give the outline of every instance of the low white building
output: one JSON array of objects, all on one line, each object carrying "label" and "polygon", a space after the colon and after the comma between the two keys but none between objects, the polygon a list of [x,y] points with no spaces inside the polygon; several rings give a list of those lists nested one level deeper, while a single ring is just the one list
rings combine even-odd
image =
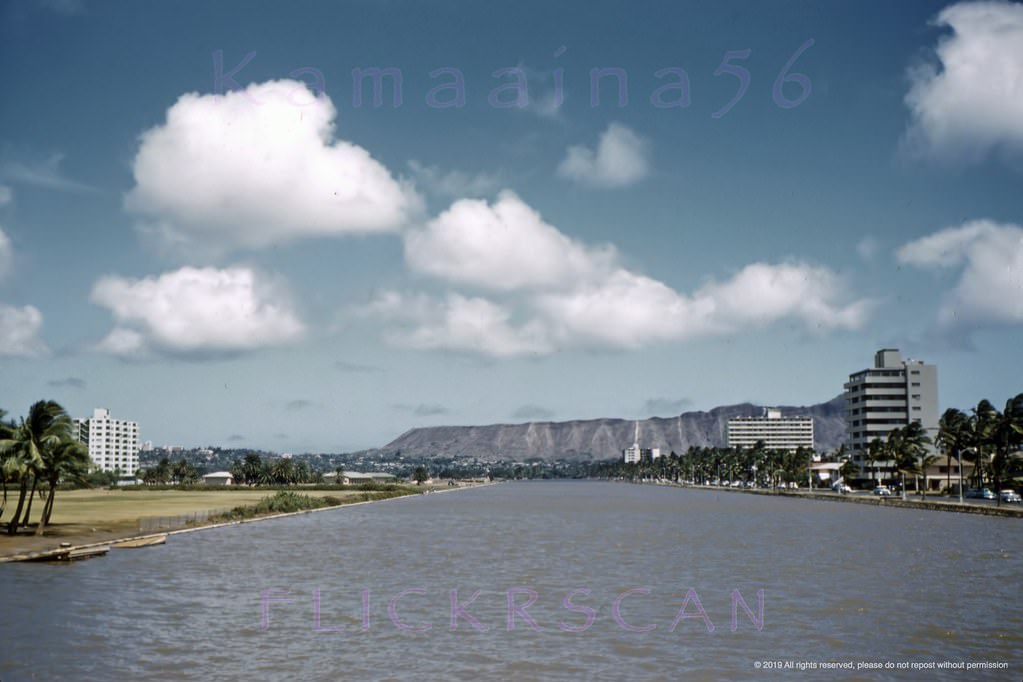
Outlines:
[{"label": "low white building", "polygon": [[[342,476],[341,485],[347,485],[373,482],[386,483],[394,482],[396,479],[395,475],[381,472],[370,472],[344,471]],[[324,473],[324,480],[328,482],[333,482],[337,477],[336,472]]]},{"label": "low white building", "polygon": [[202,476],[203,485],[222,486],[233,485],[233,475],[227,471],[221,471],[217,472],[213,472]]}]

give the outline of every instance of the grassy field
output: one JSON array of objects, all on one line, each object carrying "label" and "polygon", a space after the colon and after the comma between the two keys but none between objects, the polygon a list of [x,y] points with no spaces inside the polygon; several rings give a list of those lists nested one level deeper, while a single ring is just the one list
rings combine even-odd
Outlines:
[{"label": "grassy field", "polygon": [[[184,490],[86,490],[58,491],[51,520],[52,524],[106,525],[137,521],[140,517],[161,516],[173,516],[208,510],[225,510],[240,505],[250,505],[274,494],[274,490],[258,490],[239,488],[227,490],[220,489],[208,491]],[[361,491],[318,490],[302,488],[295,492],[316,497],[328,495],[342,499],[363,495]],[[33,505],[31,523],[37,522],[43,506],[38,498]]]},{"label": "grassy field", "polygon": [[[148,517],[180,517],[198,512],[221,513],[240,506],[252,506],[276,493],[275,489],[252,489],[238,487],[204,490],[103,489],[58,491],[51,521],[43,536],[33,536],[31,526],[12,537],[0,532],[0,562],[26,556],[32,553],[52,551],[59,548],[62,542],[78,545],[104,543],[153,531],[154,524],[147,522],[144,530],[140,528],[140,519]],[[402,494],[380,490],[345,490],[334,488],[303,488],[291,488],[294,493],[311,497],[333,497],[345,504]],[[447,488],[436,486],[403,486],[410,494]],[[31,524],[37,523],[44,503],[37,498],[33,505]],[[8,512],[1,521],[7,521],[15,505],[9,490]],[[161,530],[167,528],[162,521],[154,527]],[[185,526],[188,520],[179,518],[180,527]]]},{"label": "grassy field", "polygon": [[[276,490],[239,488],[209,490],[86,490],[58,491],[51,522],[43,536],[35,536],[30,528],[12,537],[0,532],[0,562],[32,553],[56,550],[63,541],[78,545],[101,543],[138,535],[141,531],[139,519],[147,517],[179,517],[197,512],[226,512],[235,507],[255,505],[265,498],[274,496]],[[385,496],[387,492],[370,492],[355,490],[300,488],[294,492],[311,497],[334,497],[345,503],[362,501],[368,496]],[[44,503],[37,498],[33,505],[31,523],[37,522]]]}]

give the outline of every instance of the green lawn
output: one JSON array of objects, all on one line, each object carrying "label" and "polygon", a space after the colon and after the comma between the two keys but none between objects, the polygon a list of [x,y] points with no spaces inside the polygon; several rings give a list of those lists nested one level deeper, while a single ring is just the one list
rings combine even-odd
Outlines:
[{"label": "green lawn", "polygon": [[[173,516],[208,510],[225,510],[241,505],[255,504],[265,497],[272,496],[276,491],[240,488],[226,490],[85,490],[58,491],[51,520],[52,524],[114,524],[137,521],[140,517],[163,516]],[[295,492],[315,497],[328,495],[342,499],[363,495],[363,491],[302,489]],[[37,498],[33,504],[31,523],[37,522],[44,503]],[[9,503],[12,512],[14,505]]]}]

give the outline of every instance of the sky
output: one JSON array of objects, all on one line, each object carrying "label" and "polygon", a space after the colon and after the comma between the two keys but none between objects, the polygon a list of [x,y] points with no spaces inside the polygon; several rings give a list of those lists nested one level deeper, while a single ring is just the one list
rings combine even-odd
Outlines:
[{"label": "sky", "polygon": [[849,374],[869,366],[878,347],[938,365],[940,406],[967,409],[985,397],[1000,405],[1023,387],[1023,4],[1003,2],[368,2],[88,2],[84,0],[5,0],[0,8],[0,406],[16,417],[38,399],[55,399],[78,417],[99,406],[140,423],[140,438],[161,445],[255,448],[285,452],[340,452],[384,445],[411,427],[669,415],[731,403],[811,404],[837,397]]}]

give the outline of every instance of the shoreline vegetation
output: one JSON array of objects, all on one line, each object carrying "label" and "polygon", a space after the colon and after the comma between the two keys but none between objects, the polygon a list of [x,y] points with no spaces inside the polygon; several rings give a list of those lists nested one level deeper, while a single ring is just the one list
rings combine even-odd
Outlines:
[{"label": "shoreline vegetation", "polygon": [[[70,549],[84,549],[103,546],[126,540],[137,540],[163,535],[173,535],[336,509],[422,494],[461,490],[487,484],[463,484],[456,486],[420,486],[393,484],[367,484],[365,485],[330,488],[274,490],[213,488],[202,490],[148,490],[143,488],[136,491],[108,490],[83,490],[78,501],[73,495],[63,503],[70,508],[66,513],[72,517],[81,512],[76,506],[107,515],[107,519],[97,518],[87,519],[87,523],[52,523],[46,535],[21,534],[14,536],[0,536],[0,563],[19,561],[43,560],[65,553]],[[124,512],[137,513],[140,500],[147,511],[167,511],[182,512],[182,507],[167,503],[175,495],[186,495],[193,493],[191,507],[196,512],[194,500],[199,499],[215,502],[217,498],[234,497],[233,502],[245,501],[228,509],[220,508],[203,515],[204,519],[187,521],[177,527],[140,531],[140,521],[146,517],[124,518]],[[97,505],[90,498],[107,497],[106,505]],[[190,516],[187,512],[175,516]]]}]

